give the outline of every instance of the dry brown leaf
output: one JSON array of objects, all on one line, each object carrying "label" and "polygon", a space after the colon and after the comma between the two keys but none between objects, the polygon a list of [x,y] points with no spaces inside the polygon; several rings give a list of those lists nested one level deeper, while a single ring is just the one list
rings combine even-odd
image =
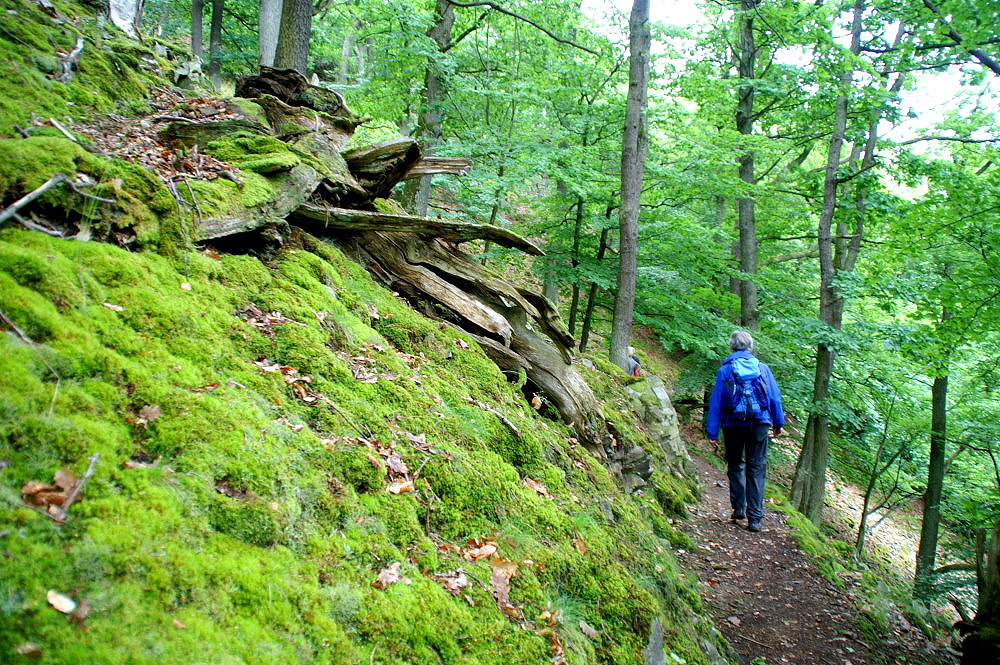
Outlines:
[{"label": "dry brown leaf", "polygon": [[76,609],[77,605],[75,601],[65,595],[50,589],[48,590],[46,598],[49,604],[56,609],[56,610],[65,614],[70,614]]},{"label": "dry brown leaf", "polygon": [[459,595],[463,590],[471,585],[471,583],[462,569],[447,573],[439,574],[435,574],[434,577],[443,587],[447,592],[454,596]]},{"label": "dry brown leaf", "polygon": [[552,495],[548,492],[546,487],[542,482],[533,480],[529,477],[525,477],[523,480],[523,484],[531,489],[535,490],[540,495],[546,498],[553,499]]},{"label": "dry brown leaf", "polygon": [[388,492],[394,494],[401,494],[415,491],[413,480],[405,480],[407,481],[395,482],[390,484],[387,489]]},{"label": "dry brown leaf", "polygon": [[137,418],[135,420],[133,424],[145,426],[161,417],[162,411],[158,405],[145,405],[140,410]]},{"label": "dry brown leaf", "polygon": [[537,410],[541,409],[542,405],[542,401],[538,394],[535,394],[531,400],[531,406]]},{"label": "dry brown leaf", "polygon": [[124,307],[119,305],[105,302],[106,303],[102,303],[105,307],[111,310],[116,312],[120,312],[124,311]]},{"label": "dry brown leaf", "polygon": [[394,562],[379,572],[376,580],[372,582],[372,586],[378,589],[384,589],[395,583],[412,584],[412,580],[400,574],[401,566],[401,562]]},{"label": "dry brown leaf", "polygon": [[83,623],[89,615],[91,609],[89,603],[86,599],[82,599],[78,605],[70,614],[70,620],[77,623]]},{"label": "dry brown leaf", "polygon": [[21,655],[34,659],[39,659],[43,655],[40,647],[34,643],[27,642],[20,645],[16,648],[16,652]]},{"label": "dry brown leaf", "polygon": [[498,546],[495,540],[491,539],[487,539],[483,540],[470,538],[468,543],[471,547],[462,550],[462,556],[471,561],[476,562],[490,557],[498,551]]},{"label": "dry brown leaf", "polygon": [[54,474],[54,484],[63,490],[68,494],[74,489],[78,481],[76,474],[70,469],[61,469]]},{"label": "dry brown leaf", "polygon": [[390,471],[396,474],[404,475],[409,473],[409,469],[398,453],[392,453],[386,457],[386,464]]},{"label": "dry brown leaf", "polygon": [[185,629],[188,627],[184,623],[173,617],[172,622],[172,623],[175,628],[181,629]]},{"label": "dry brown leaf", "polygon": [[587,546],[585,542],[581,536],[577,535],[574,539],[573,543],[578,552],[582,555],[586,555],[587,551]]},{"label": "dry brown leaf", "polygon": [[516,616],[518,613],[517,608],[512,605],[509,600],[510,588],[510,580],[517,574],[518,566],[515,562],[503,560],[498,558],[489,561],[492,569],[491,576],[491,581],[494,591],[494,596],[500,609],[510,616]]}]

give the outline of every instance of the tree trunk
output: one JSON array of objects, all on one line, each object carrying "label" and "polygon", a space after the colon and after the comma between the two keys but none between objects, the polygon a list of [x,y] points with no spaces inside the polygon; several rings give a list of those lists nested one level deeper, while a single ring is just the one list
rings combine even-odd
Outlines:
[{"label": "tree trunk", "polygon": [[275,69],[294,69],[305,77],[308,67],[309,47],[312,18],[312,4],[310,0],[283,0],[280,27],[275,57]]},{"label": "tree trunk", "polygon": [[1000,519],[997,519],[993,530],[986,562],[984,581],[979,590],[979,601],[972,632],[965,639],[962,646],[962,665],[978,665],[1000,660]]},{"label": "tree trunk", "polygon": [[138,27],[140,23],[143,10],[144,0],[110,0],[108,4],[108,12],[110,20],[113,24],[134,39],[139,39],[139,34]]},{"label": "tree trunk", "polygon": [[624,370],[627,366],[628,349],[631,333],[636,287],[637,233],[643,175],[645,165],[647,145],[646,120],[646,103],[649,73],[650,32],[649,19],[649,0],[634,0],[630,20],[630,72],[622,155],[622,204],[620,212],[619,265],[615,306],[612,326],[610,359]]},{"label": "tree trunk", "polygon": [[192,0],[191,27],[191,48],[194,58],[200,61],[203,57],[203,28],[204,0]]},{"label": "tree trunk", "polygon": [[[593,319],[593,312],[596,302],[598,288],[596,282],[591,282],[589,288],[587,303],[582,323],[579,347],[581,353],[586,352]],[[596,257],[598,263],[605,259],[607,247],[607,239],[609,234],[610,228],[605,225],[601,232],[598,251]],[[612,211],[610,205],[605,215],[609,218]]]},{"label": "tree trunk", "polygon": [[[581,248],[581,241],[583,222],[584,198],[578,194],[576,204],[576,212],[574,224],[573,243],[571,259],[571,263],[574,270],[579,266],[579,260]],[[574,271],[570,309],[568,323],[568,328],[571,335],[576,335],[576,326],[580,297],[580,282]]]},{"label": "tree trunk", "polygon": [[221,35],[224,0],[212,0],[212,9],[210,27],[209,56],[209,78],[217,91],[221,86]]},{"label": "tree trunk", "polygon": [[[793,505],[817,525],[821,522],[829,448],[829,420],[826,411],[835,353],[827,344],[821,342],[817,346],[812,409],[808,419],[801,453],[797,463],[791,491]],[[833,249],[832,226],[837,201],[838,175],[847,123],[848,99],[847,95],[853,78],[853,65],[849,65],[841,75],[839,83],[840,90],[835,103],[835,118],[824,178],[823,203],[817,233],[820,264],[820,321],[837,330],[841,327],[842,303],[836,292],[834,282],[835,273]],[[865,0],[855,0],[851,39],[851,52],[856,56],[860,51],[860,38]]]},{"label": "tree trunk", "polygon": [[282,7],[282,0],[260,0],[259,21],[259,34],[258,38],[259,50],[259,65],[273,67],[275,58],[281,21]]},{"label": "tree trunk", "polygon": [[[758,330],[758,297],[755,276],[757,269],[757,241],[755,229],[755,200],[751,197],[737,198],[739,241],[739,263],[741,272],[750,277],[740,279],[739,292],[741,304],[740,321],[742,326],[754,331]],[[754,87],[756,49],[753,31],[753,18],[758,2],[754,0],[741,0],[740,30],[741,34],[738,67],[741,84],[738,95],[738,106],[736,114],[736,127],[740,134],[747,136],[753,134],[753,112],[755,92]],[[754,165],[754,152],[749,150],[739,157],[739,178],[749,186],[756,184]]]},{"label": "tree trunk", "polygon": [[[444,116],[442,109],[445,93],[445,83],[437,61],[433,59],[426,65],[422,95],[423,106],[418,119],[417,136],[423,139],[425,153],[430,153],[442,134],[442,124]],[[435,7],[435,21],[427,33],[437,46],[439,54],[443,54],[449,47],[452,39],[452,27],[455,21],[454,6],[447,0],[437,0]],[[425,176],[419,180],[414,203],[414,213],[420,216],[426,216],[428,211],[431,185],[431,176]]]},{"label": "tree trunk", "polygon": [[930,448],[929,453],[927,485],[923,497],[923,508],[920,537],[916,560],[916,569],[914,581],[914,596],[921,599],[928,599],[933,588],[933,571],[935,567],[937,545],[941,513],[940,506],[945,468],[947,424],[947,405],[948,373],[935,377],[932,386]]}]

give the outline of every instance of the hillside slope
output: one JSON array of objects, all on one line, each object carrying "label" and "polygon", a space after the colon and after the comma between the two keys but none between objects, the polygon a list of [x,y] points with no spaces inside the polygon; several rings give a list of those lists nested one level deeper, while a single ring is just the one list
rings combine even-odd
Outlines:
[{"label": "hillside slope", "polygon": [[[154,174],[120,160],[91,157],[50,127],[43,138],[19,139],[12,129],[36,113],[128,111],[157,79],[141,63],[158,62],[113,39],[78,7],[56,2],[56,11],[77,20],[58,22],[25,0],[3,16],[4,90],[21,90],[4,102],[0,203],[5,206],[62,168],[100,171],[103,194],[136,199],[129,227],[144,230],[131,252],[108,244],[54,238],[7,224],[0,228],[0,480],[0,651],[5,662],[84,663],[596,663],[721,662],[721,638],[703,614],[696,588],[677,568],[670,544],[686,542],[665,516],[682,511],[692,483],[669,470],[663,448],[643,429],[622,389],[629,378],[597,357],[581,366],[621,439],[611,445],[642,447],[653,464],[648,486],[628,494],[560,421],[543,417],[468,337],[417,313],[332,246],[300,232],[268,259],[199,251],[186,244]],[[74,80],[57,84],[38,66],[52,43],[71,45],[80,33],[88,44]],[[134,83],[133,96],[110,97],[115,77],[84,76],[108,59]],[[84,218],[98,207],[64,195],[49,197],[46,210],[54,216],[73,200]]]}]

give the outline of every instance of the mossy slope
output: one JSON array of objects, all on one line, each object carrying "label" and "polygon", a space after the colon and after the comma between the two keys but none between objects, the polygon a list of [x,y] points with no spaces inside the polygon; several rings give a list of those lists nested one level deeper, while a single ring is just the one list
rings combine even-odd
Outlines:
[{"label": "mossy slope", "polygon": [[[268,265],[246,255],[211,259],[195,251],[170,258],[4,228],[0,233],[0,308],[34,344],[8,331],[0,339],[0,457],[10,462],[0,476],[0,518],[8,531],[0,543],[0,654],[16,663],[18,646],[37,644],[46,663],[539,663],[555,655],[541,613],[559,611],[555,627],[569,663],[639,663],[653,617],[664,617],[669,654],[700,663],[699,598],[676,568],[657,498],[622,496],[608,473],[558,423],[540,418],[475,345],[412,311],[335,250],[305,235]],[[94,453],[101,458],[69,522],[63,526],[21,505],[19,490],[28,480],[48,481],[63,466],[82,474]],[[487,590],[492,570],[438,546],[495,536],[501,556],[520,564],[509,596],[522,619],[507,618]],[[393,495],[374,449],[358,441],[359,433],[397,451],[411,470],[421,469],[416,492]],[[309,390],[332,401],[303,401],[279,371],[266,372],[256,363],[266,359],[310,377]],[[84,623],[73,623],[45,602],[50,588],[91,606]],[[432,576],[459,568],[482,581],[451,597]],[[372,588],[379,571],[395,561],[412,583]],[[288,321],[256,327],[246,322],[249,302]],[[522,433],[518,438],[494,414],[468,402],[467,396],[501,411]],[[524,486],[525,476],[544,483],[551,498]],[[162,415],[146,423],[138,415],[153,404]],[[597,630],[597,637],[586,637],[580,621]],[[423,434],[431,450],[408,437]],[[374,384],[354,376],[378,375]]]}]

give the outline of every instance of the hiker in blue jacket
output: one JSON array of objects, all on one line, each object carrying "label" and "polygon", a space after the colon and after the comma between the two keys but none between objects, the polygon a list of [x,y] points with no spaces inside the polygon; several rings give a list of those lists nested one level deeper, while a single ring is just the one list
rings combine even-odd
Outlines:
[{"label": "hiker in blue jacket", "polygon": [[717,444],[720,426],[723,432],[732,511],[730,521],[734,523],[747,517],[749,532],[759,532],[763,513],[763,498],[766,470],[766,459],[769,430],[773,429],[775,435],[779,435],[784,424],[781,395],[771,370],[751,353],[754,341],[749,333],[736,330],[730,337],[731,353],[723,362],[718,371],[710,402],[706,428],[707,437],[713,444]]}]

